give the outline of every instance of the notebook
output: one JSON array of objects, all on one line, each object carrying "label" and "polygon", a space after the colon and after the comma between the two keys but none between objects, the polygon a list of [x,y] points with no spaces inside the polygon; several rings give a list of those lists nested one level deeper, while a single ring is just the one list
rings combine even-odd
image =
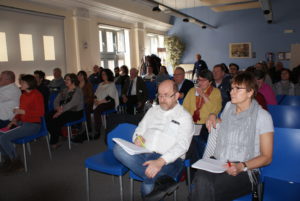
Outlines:
[{"label": "notebook", "polygon": [[193,168],[205,170],[214,173],[222,173],[227,169],[224,166],[226,163],[222,161],[217,160],[208,158],[204,158],[199,160],[192,165]]},{"label": "notebook", "polygon": [[153,152],[143,147],[138,146],[133,143],[132,143],[120,138],[113,138],[112,140],[122,147],[128,154],[133,155],[145,153],[151,153]]},{"label": "notebook", "polygon": [[6,127],[0,129],[0,132],[5,133],[11,132],[12,131],[20,127],[18,126],[14,126],[10,128]]}]

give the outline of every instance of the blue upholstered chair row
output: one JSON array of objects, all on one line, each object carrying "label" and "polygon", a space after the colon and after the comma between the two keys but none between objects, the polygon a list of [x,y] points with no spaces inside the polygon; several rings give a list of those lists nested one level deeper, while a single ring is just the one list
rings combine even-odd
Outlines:
[{"label": "blue upholstered chair row", "polygon": [[23,148],[24,162],[25,170],[27,173],[28,169],[26,153],[26,150],[25,145],[31,142],[32,141],[37,139],[41,137],[45,137],[46,139],[49,154],[49,158],[52,159],[52,156],[49,143],[49,138],[48,131],[46,125],[46,123],[44,117],[42,117],[41,120],[41,127],[39,132],[32,135],[20,138],[13,141],[13,143],[17,144],[21,144]]},{"label": "blue upholstered chair row", "polygon": [[[264,185],[263,198],[264,201],[281,201],[285,200],[292,201],[299,201],[300,198],[299,194],[300,188],[300,147],[300,129],[280,128],[275,128],[274,141],[274,145],[273,160],[271,164],[261,169],[262,175],[261,174],[262,181]],[[251,200],[251,194],[235,200],[238,201],[246,201]]]},{"label": "blue upholstered chair row", "polygon": [[300,122],[298,118],[300,117],[300,106],[296,106],[280,105],[268,105],[268,110],[270,113],[272,117],[273,121],[275,127],[286,128],[293,128],[300,129]]},{"label": "blue upholstered chair row", "polygon": [[281,95],[277,95],[276,98],[279,106],[280,105],[285,105],[296,106],[300,106],[300,96],[295,96]]}]

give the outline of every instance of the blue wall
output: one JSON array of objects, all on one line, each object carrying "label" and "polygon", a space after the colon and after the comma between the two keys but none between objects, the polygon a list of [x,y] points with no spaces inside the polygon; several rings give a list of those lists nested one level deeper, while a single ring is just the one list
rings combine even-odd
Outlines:
[{"label": "blue wall", "polygon": [[[300,1],[296,0],[272,0],[273,20],[273,24],[267,24],[261,9],[252,9],[239,11],[215,12],[207,7],[201,7],[181,10],[183,12],[203,21],[209,24],[217,26],[217,29],[203,29],[199,26],[191,23],[185,23],[179,18],[174,19],[174,26],[169,30],[168,35],[177,35],[182,39],[186,47],[181,63],[194,63],[195,57],[195,53],[201,53],[202,57],[207,63],[210,68],[219,63],[226,63],[227,65],[232,62],[239,64],[241,69],[245,68],[258,62],[265,59],[266,52],[271,52],[275,53],[282,52],[290,52],[291,44],[300,43]],[[229,43],[238,43],[241,42],[251,42],[252,46],[252,52],[256,52],[256,58],[251,58],[237,59],[229,58]],[[284,34],[284,29],[293,29],[295,33],[289,34]],[[285,66],[289,68],[289,62],[284,62]]]}]

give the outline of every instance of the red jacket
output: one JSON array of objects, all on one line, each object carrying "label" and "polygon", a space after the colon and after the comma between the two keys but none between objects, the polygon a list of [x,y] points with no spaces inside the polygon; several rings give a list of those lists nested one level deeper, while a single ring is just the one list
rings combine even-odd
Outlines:
[{"label": "red jacket", "polygon": [[20,98],[20,103],[19,108],[25,110],[25,114],[19,114],[15,116],[16,119],[21,121],[24,122],[28,122],[37,123],[41,121],[41,117],[44,116],[44,102],[42,94],[37,90],[35,89],[28,92],[25,91],[24,94],[23,92]]}]

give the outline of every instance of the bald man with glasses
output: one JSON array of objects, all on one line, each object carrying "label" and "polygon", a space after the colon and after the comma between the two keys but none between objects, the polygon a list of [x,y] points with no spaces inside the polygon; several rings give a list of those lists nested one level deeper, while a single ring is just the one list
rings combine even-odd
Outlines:
[{"label": "bald man with glasses", "polygon": [[174,180],[183,169],[183,161],[190,144],[194,131],[194,127],[191,115],[176,101],[180,95],[177,86],[174,81],[166,80],[159,85],[158,92],[159,105],[154,106],[150,108],[136,129],[132,139],[133,143],[139,146],[144,146],[153,153],[146,153],[142,154],[130,155],[122,148],[117,144],[114,148],[114,154],[118,160],[144,180],[141,189],[142,198],[146,201],[157,201],[162,199],[168,194],[174,191],[178,185]]}]

